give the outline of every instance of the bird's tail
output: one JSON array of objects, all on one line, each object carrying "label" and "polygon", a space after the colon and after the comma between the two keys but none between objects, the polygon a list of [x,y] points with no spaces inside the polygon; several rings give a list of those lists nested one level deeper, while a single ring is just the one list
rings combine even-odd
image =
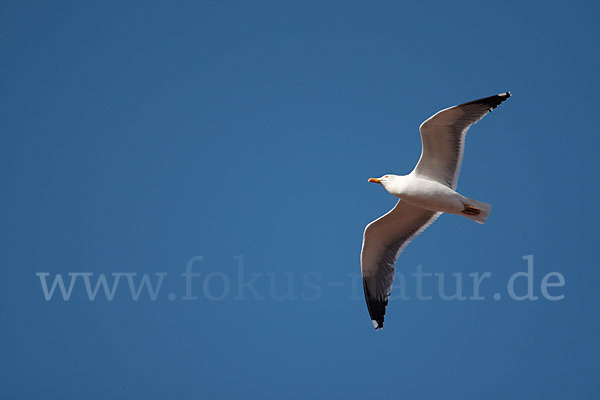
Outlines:
[{"label": "bird's tail", "polygon": [[482,202],[471,199],[465,198],[463,202],[465,208],[462,212],[462,215],[478,223],[483,224],[486,220],[491,210],[491,205],[487,203]]}]

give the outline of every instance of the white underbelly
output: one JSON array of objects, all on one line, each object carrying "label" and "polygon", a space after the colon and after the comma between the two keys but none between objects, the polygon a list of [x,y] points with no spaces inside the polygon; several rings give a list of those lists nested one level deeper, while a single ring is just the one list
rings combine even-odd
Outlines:
[{"label": "white underbelly", "polygon": [[440,183],[420,178],[413,177],[399,194],[394,194],[402,200],[419,207],[435,211],[440,211],[448,213],[461,213],[464,209],[463,197],[452,189]]}]

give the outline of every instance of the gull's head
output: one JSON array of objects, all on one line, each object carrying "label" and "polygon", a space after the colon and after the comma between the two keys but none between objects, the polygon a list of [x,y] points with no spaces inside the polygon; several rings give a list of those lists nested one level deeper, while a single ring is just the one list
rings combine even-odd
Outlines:
[{"label": "gull's head", "polygon": [[372,183],[378,183],[385,187],[387,184],[392,182],[396,176],[396,175],[387,174],[379,178],[369,178],[369,180],[368,181]]}]

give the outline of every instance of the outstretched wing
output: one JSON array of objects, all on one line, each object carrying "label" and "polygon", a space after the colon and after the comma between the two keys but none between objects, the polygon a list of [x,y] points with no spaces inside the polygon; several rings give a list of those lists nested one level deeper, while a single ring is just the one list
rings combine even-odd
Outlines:
[{"label": "outstretched wing", "polygon": [[414,170],[416,175],[445,184],[453,189],[456,188],[462,160],[466,133],[470,126],[477,122],[496,107],[511,96],[510,91],[448,108],[438,112],[421,124],[420,129],[422,141],[422,154]]},{"label": "outstretched wing", "polygon": [[381,217],[367,225],[364,232],[361,256],[361,267],[363,279],[363,286],[368,309],[374,326],[376,330],[383,328],[385,311],[391,291],[394,278],[394,266],[399,255],[406,245],[429,226],[441,213],[420,208],[399,200],[394,208]]}]

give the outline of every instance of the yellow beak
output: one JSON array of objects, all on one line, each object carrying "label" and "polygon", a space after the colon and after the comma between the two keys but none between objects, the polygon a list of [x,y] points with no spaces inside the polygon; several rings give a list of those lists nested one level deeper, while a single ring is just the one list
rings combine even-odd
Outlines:
[{"label": "yellow beak", "polygon": [[369,178],[368,182],[375,183],[381,183],[381,180],[377,178]]}]

